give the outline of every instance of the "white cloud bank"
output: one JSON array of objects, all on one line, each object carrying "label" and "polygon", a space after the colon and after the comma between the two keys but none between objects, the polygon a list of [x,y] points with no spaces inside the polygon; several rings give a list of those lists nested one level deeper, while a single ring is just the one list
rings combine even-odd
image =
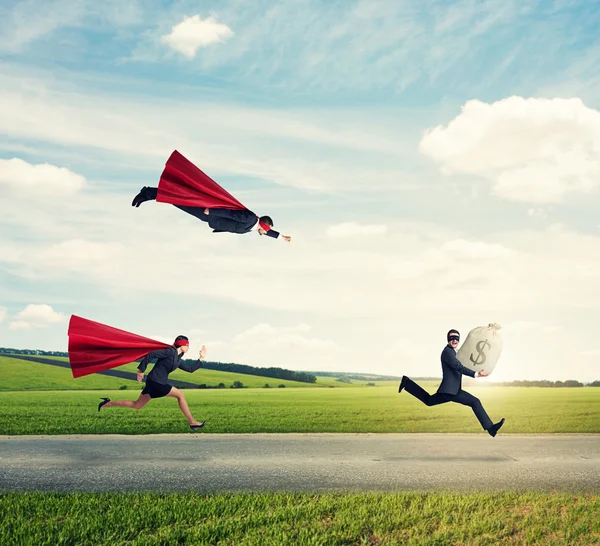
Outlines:
[{"label": "white cloud bank", "polygon": [[22,195],[33,198],[40,196],[45,197],[58,194],[62,196],[73,194],[85,186],[86,182],[84,177],[65,168],[52,165],[47,163],[34,165],[18,158],[13,158],[6,160],[0,160],[0,188],[7,189]]},{"label": "white cloud bank", "polygon": [[312,327],[303,322],[293,326],[274,326],[265,322],[261,322],[237,334],[228,342],[219,341],[206,343],[217,360],[256,364],[263,367],[282,367],[282,355],[297,362],[306,369],[312,366],[319,367],[336,361],[339,349],[332,339],[316,336],[311,332]]},{"label": "white cloud bank", "polygon": [[65,321],[66,319],[65,315],[54,311],[50,305],[44,304],[29,304],[22,311],[17,314],[16,318],[17,320],[11,322],[10,327],[12,329],[27,329],[39,327],[44,327]]},{"label": "white cloud bank", "polygon": [[388,229],[386,225],[364,225],[354,222],[346,222],[332,226],[327,229],[327,237],[334,238],[355,237],[359,236],[380,235],[387,233]]},{"label": "white cloud bank", "polygon": [[218,22],[216,18],[211,16],[206,19],[202,20],[198,14],[191,17],[184,17],[182,22],[172,27],[171,33],[161,37],[161,42],[166,44],[175,50],[190,58],[195,57],[198,49],[202,47],[206,47],[213,44],[224,42],[234,34],[232,30],[227,26]]},{"label": "white cloud bank", "polygon": [[500,197],[516,201],[543,204],[560,202],[569,194],[594,192],[600,185],[600,112],[587,107],[578,98],[566,99],[525,98],[514,96],[489,104],[476,100],[467,101],[459,115],[446,126],[439,126],[427,132],[420,142],[420,151],[440,164],[443,174],[471,174],[491,180],[494,193]]}]

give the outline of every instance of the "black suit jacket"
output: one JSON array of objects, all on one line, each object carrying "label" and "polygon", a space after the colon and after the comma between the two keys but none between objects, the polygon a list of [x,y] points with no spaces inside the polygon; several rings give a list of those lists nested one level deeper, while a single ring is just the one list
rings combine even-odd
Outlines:
[{"label": "black suit jacket", "polygon": [[[251,211],[247,210],[233,210],[216,208],[210,209],[208,217],[208,225],[213,228],[213,232],[229,232],[241,234],[251,231],[258,221],[257,215]],[[276,239],[280,233],[271,229],[265,234]]]},{"label": "black suit jacket", "polygon": [[161,384],[167,384],[169,374],[178,368],[190,373],[192,373],[198,369],[203,367],[202,361],[198,360],[193,364],[189,364],[181,360],[183,353],[180,355],[175,347],[168,347],[168,348],[156,350],[151,352],[143,358],[138,366],[138,370],[144,372],[147,366],[151,361],[156,360],[153,369],[148,375],[148,379]]},{"label": "black suit jacket", "polygon": [[438,389],[437,393],[454,394],[458,394],[462,387],[462,374],[475,378],[475,371],[465,367],[460,362],[456,357],[456,352],[451,346],[446,345],[441,354],[442,375],[443,373],[442,381]]}]

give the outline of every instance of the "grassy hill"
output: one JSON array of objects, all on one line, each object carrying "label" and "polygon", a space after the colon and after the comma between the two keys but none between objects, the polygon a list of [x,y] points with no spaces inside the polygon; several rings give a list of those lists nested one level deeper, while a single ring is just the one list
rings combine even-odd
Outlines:
[{"label": "grassy hill", "polygon": [[119,389],[124,386],[135,389],[139,388],[139,384],[134,381],[95,374],[77,379],[73,379],[70,369],[44,364],[4,357],[0,357],[0,372],[2,379],[0,383],[0,391],[17,391],[28,390],[32,391],[45,390],[78,390]]},{"label": "grassy hill", "polygon": [[[129,389],[138,390],[142,387],[137,381],[118,378],[97,374],[74,379],[69,368],[64,368],[6,357],[0,357],[0,373],[3,380],[0,384],[0,391],[39,390],[104,390]],[[228,388],[236,381],[241,381],[246,388],[264,388],[266,383],[275,388],[282,384],[289,388],[329,388],[334,387],[349,388],[365,386],[367,382],[355,380],[351,383],[339,382],[333,377],[317,377],[317,384],[313,384],[221,371],[201,369],[191,374],[180,370],[173,372],[171,378],[199,385],[205,384],[209,387],[217,387],[221,382]],[[131,363],[116,369],[133,373],[137,372],[137,363]],[[395,382],[382,382],[373,381],[378,386],[390,386]],[[57,360],[65,362],[67,358],[45,356],[46,359]]]}]

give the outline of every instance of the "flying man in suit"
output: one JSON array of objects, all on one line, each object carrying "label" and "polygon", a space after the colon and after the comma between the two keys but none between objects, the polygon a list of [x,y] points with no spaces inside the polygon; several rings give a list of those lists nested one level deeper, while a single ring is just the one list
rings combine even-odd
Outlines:
[{"label": "flying man in suit", "polygon": [[142,202],[153,200],[171,204],[205,222],[216,232],[226,232],[242,234],[254,231],[259,234],[291,243],[291,237],[283,235],[273,229],[273,220],[268,216],[258,216],[247,208],[176,150],[169,157],[157,187],[143,187],[132,201],[132,206],[139,207]]}]

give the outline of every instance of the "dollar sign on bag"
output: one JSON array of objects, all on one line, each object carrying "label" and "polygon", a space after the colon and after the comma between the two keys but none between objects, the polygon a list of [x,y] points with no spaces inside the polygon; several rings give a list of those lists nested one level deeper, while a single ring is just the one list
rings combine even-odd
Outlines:
[{"label": "dollar sign on bag", "polygon": [[[469,358],[474,365],[483,365],[486,360],[486,356],[484,353],[485,347],[491,348],[490,343],[486,340],[484,341],[479,341],[476,345],[476,349],[478,353],[474,360],[472,352]],[[481,356],[481,362],[479,359]]]}]

